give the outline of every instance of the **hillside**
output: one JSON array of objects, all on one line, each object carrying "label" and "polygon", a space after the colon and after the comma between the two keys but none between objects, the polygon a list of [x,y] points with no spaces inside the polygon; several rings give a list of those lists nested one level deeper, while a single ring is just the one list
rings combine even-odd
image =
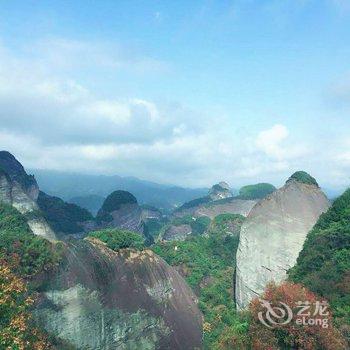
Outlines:
[{"label": "hillside", "polygon": [[294,281],[302,283],[316,293],[328,299],[333,307],[334,314],[339,324],[350,324],[350,188],[344,194],[337,199],[326,213],[322,214],[314,227],[308,235],[302,251],[300,252],[296,265],[289,273],[289,278]]}]

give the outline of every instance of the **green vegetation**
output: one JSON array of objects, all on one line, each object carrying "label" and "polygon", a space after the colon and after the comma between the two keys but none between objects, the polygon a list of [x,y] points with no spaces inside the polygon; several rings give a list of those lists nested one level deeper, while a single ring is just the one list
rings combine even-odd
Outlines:
[{"label": "green vegetation", "polygon": [[120,206],[124,204],[133,204],[138,203],[136,199],[131,193],[126,191],[119,190],[111,193],[105,200],[103,204],[101,209],[105,212],[111,212],[120,209]]},{"label": "green vegetation", "polygon": [[30,314],[31,307],[34,302],[33,287],[28,281],[35,280],[33,277],[45,271],[52,271],[61,260],[62,249],[62,245],[58,243],[54,245],[46,240],[32,233],[24,217],[13,207],[0,202],[0,349],[31,349],[39,350],[50,349],[51,347],[46,338],[40,331],[36,329]]},{"label": "green vegetation", "polygon": [[89,233],[89,237],[97,238],[103,242],[111,249],[115,251],[126,248],[134,248],[140,250],[144,248],[145,243],[143,238],[137,233],[125,230],[117,229],[103,229],[105,230],[96,231]]},{"label": "green vegetation", "polygon": [[166,220],[154,218],[149,218],[145,220],[145,227],[148,231],[148,232],[153,238],[157,238],[159,235],[162,229],[167,223],[168,221]]},{"label": "green vegetation", "polygon": [[0,203],[0,258],[4,259],[12,265],[16,259],[19,262],[15,264],[18,268],[15,272],[22,276],[27,277],[51,268],[57,264],[60,259],[59,244],[54,246],[46,240],[33,234],[30,230],[24,217],[14,208],[6,204]]},{"label": "green vegetation", "polygon": [[161,231],[161,235],[163,234],[170,225],[178,226],[183,225],[187,225],[191,226],[192,235],[201,235],[205,233],[209,226],[211,221],[209,217],[203,216],[198,218],[194,218],[190,215],[186,215],[186,216],[174,218],[168,225],[164,226],[162,230]]},{"label": "green vegetation", "polygon": [[54,230],[56,232],[67,234],[79,233],[83,231],[83,228],[81,224],[85,221],[94,220],[94,219],[90,212],[74,204],[68,203],[57,197],[50,196],[40,191],[38,199],[38,204],[45,218]]},{"label": "green vegetation", "polygon": [[248,199],[252,200],[256,199],[260,199],[264,198],[268,195],[275,191],[277,189],[272,184],[266,183],[258,183],[258,184],[243,186],[239,191],[239,196],[236,198],[244,199],[248,200]]},{"label": "green vegetation", "polygon": [[193,208],[200,205],[205,204],[211,201],[211,199],[209,196],[205,196],[205,197],[198,198],[185,203],[174,211],[176,212],[181,211],[181,210]]},{"label": "green vegetation", "polygon": [[[225,227],[223,223],[228,223],[228,217],[222,217],[217,220],[222,226],[219,225],[212,227],[208,237],[199,235],[191,237],[184,241],[159,242],[152,247],[153,251],[164,259],[172,266],[177,266],[181,273],[186,279],[190,286],[199,297],[199,305],[205,317],[204,330],[206,349],[218,349],[218,342],[221,335],[229,331],[242,332],[246,331],[248,324],[245,320],[242,321],[236,313],[233,298],[233,278],[235,262],[235,253],[238,246],[238,236],[227,235],[226,231],[220,231],[221,227]],[[180,222],[185,222],[192,218],[187,217],[176,219]]]},{"label": "green vegetation", "polygon": [[210,234],[214,234],[217,232],[221,232],[219,233],[226,234],[239,235],[241,226],[245,218],[242,215],[238,214],[230,214],[226,213],[228,214],[221,214],[215,217],[211,224],[209,228],[209,232]]},{"label": "green vegetation", "polygon": [[306,172],[304,171],[297,171],[289,178],[287,182],[293,180],[295,180],[299,182],[307,184],[314,185],[318,187],[318,184],[315,178],[314,178]]},{"label": "green vegetation", "polygon": [[295,266],[289,273],[291,280],[302,283],[307,286],[310,290],[324,297],[329,300],[333,309],[336,321],[339,325],[344,324],[350,325],[350,188],[333,203],[332,207],[325,213],[321,215],[317,223],[309,234]]}]

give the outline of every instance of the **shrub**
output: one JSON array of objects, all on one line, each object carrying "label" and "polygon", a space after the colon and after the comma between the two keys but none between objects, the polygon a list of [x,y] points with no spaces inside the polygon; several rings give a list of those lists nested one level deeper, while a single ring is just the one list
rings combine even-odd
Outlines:
[{"label": "shrub", "polygon": [[[301,285],[285,282],[280,285],[272,284],[268,285],[262,297],[263,300],[268,301],[273,308],[280,307],[282,301],[293,311],[291,321],[284,324],[285,319],[279,319],[270,314],[275,323],[269,322],[265,317],[267,310],[259,299],[254,299],[249,306],[249,310],[251,317],[249,332],[249,336],[252,348],[256,350],[300,349],[301,350],[346,350],[346,343],[339,331],[333,327],[331,314],[324,316],[318,313],[316,309],[317,302],[321,300],[314,294]],[[312,318],[320,322],[312,325],[297,323],[304,317],[299,314],[300,309],[297,302],[310,302],[310,310],[304,310],[304,312],[310,312]],[[268,323],[271,328],[269,328],[261,322],[261,315]],[[322,327],[322,321],[328,320],[328,328]],[[275,309],[277,314],[282,315],[282,313]]]},{"label": "shrub", "polygon": [[244,216],[237,214],[221,214],[217,216],[216,216],[212,222],[209,229],[209,234],[218,234],[225,235],[230,234],[235,235],[239,235],[241,226],[242,226],[244,220],[245,220]]},{"label": "shrub", "polygon": [[43,238],[32,233],[24,217],[14,208],[6,204],[0,203],[0,257],[11,263],[18,260],[18,264],[14,264],[18,270],[14,271],[22,276],[30,276],[45,270],[51,269],[60,262],[60,244],[54,245]]},{"label": "shrub", "polygon": [[299,182],[307,184],[314,185],[318,187],[318,184],[315,178],[314,178],[306,172],[304,171],[297,171],[289,178],[287,182],[293,180],[295,180]]},{"label": "shrub", "polygon": [[243,329],[246,325],[246,321],[241,321],[235,311],[235,307],[233,299],[233,280],[235,260],[235,253],[238,246],[238,236],[228,236],[223,233],[217,233],[216,235],[204,236],[193,236],[183,241],[159,242],[152,247],[153,251],[164,259],[171,265],[177,267],[180,272],[185,278],[193,290],[199,297],[199,306],[204,315],[204,341],[206,349],[219,349],[218,340],[221,335],[226,333],[230,327],[234,328],[237,327],[244,333]]},{"label": "shrub", "polygon": [[30,308],[34,302],[35,296],[28,292],[27,284],[22,278],[17,276],[13,271],[20,270],[18,266],[11,265],[3,258],[0,262],[0,349],[21,349],[44,350],[52,348],[44,334],[34,327],[30,312]]},{"label": "shrub", "polygon": [[239,190],[239,194],[238,198],[250,200],[266,198],[265,197],[270,194],[276,190],[275,186],[272,185],[268,183],[259,183],[257,184],[244,186]]},{"label": "shrub", "polygon": [[94,219],[90,212],[80,207],[75,204],[65,202],[61,199],[57,197],[49,196],[40,191],[38,199],[38,204],[45,218],[52,227],[56,232],[61,232],[66,234],[79,233],[83,231],[83,226],[82,228],[81,223],[85,221],[94,220]]},{"label": "shrub", "polygon": [[120,206],[124,204],[133,204],[138,203],[136,199],[131,193],[126,191],[119,190],[111,193],[105,200],[103,204],[101,209],[106,212],[111,212],[120,209]]},{"label": "shrub", "polygon": [[344,194],[335,201],[330,209],[325,213],[321,215],[318,221],[307,237],[303,249],[299,255],[296,266],[289,271],[289,277],[291,281],[302,283],[314,292],[329,300],[333,308],[336,321],[339,325],[344,324],[350,324],[350,215],[350,190],[347,190]]},{"label": "shrub", "polygon": [[140,250],[144,248],[144,239],[137,233],[125,230],[117,229],[106,229],[104,230],[90,232],[88,236],[91,237],[96,238],[100,240],[105,243],[111,249],[115,251],[126,248],[134,248]]}]

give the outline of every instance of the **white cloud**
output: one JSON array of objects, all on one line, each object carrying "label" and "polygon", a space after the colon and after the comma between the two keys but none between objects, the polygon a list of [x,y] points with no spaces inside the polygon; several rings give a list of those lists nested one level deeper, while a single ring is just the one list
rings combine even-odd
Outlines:
[{"label": "white cloud", "polygon": [[[91,74],[98,74],[98,68],[117,69],[135,64],[137,71],[149,58],[127,60],[126,56],[75,41],[61,40],[53,43],[49,41],[33,46],[31,55],[18,55],[0,45],[0,148],[9,150],[28,168],[42,168],[72,171],[132,175],[156,181],[193,186],[206,186],[225,179],[234,186],[256,181],[271,181],[279,184],[298,168],[315,169],[327,158],[317,159],[309,150],[308,142],[295,144],[295,134],[284,125],[278,123],[264,130],[238,131],[232,119],[224,115],[192,110],[179,104],[157,103],[141,97],[122,98],[100,95],[96,89],[89,88],[70,71],[79,70],[79,63],[86,67],[94,67]],[[340,170],[337,179],[344,179],[348,154],[344,148],[342,155],[333,153],[326,157],[334,162],[333,171]],[[78,62],[81,55],[87,56],[85,62]]]},{"label": "white cloud", "polygon": [[279,124],[277,124],[267,130],[264,130],[259,133],[256,140],[256,144],[257,148],[264,152],[268,157],[281,161],[283,165],[283,161],[294,158],[299,158],[308,154],[309,152],[305,146],[301,145],[283,145],[283,141],[287,139],[289,135],[289,132],[286,126]]}]

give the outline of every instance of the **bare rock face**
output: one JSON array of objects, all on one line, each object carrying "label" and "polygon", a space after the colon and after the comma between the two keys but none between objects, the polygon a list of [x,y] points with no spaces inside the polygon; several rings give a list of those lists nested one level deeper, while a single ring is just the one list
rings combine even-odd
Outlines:
[{"label": "bare rock face", "polygon": [[214,185],[210,190],[208,195],[213,201],[226,198],[232,197],[233,195],[228,184],[225,182],[221,182],[219,183]]},{"label": "bare rock face", "polygon": [[42,236],[47,239],[53,241],[56,239],[55,234],[49,225],[40,213],[36,200],[37,201],[39,190],[38,186],[33,176],[27,175],[22,165],[9,152],[1,151],[0,154],[0,200],[15,207],[21,214],[25,215],[29,226],[34,234]]},{"label": "bare rock face", "polygon": [[77,349],[146,349],[202,349],[202,315],[197,306],[196,298],[179,273],[151,251],[147,250],[141,252],[129,249],[114,252],[98,240],[88,239],[67,244],[64,263],[56,275],[50,276],[34,313],[37,322],[51,335],[55,336],[61,349],[65,348],[60,344],[67,344]]},{"label": "bare rock face", "polygon": [[230,214],[239,214],[246,217],[257,202],[256,200],[248,200],[238,199],[234,198],[228,198],[224,200],[215,201],[202,206],[197,209],[194,213],[194,217],[206,216],[213,219],[218,215],[227,213]]},{"label": "bare rock face", "polygon": [[237,253],[236,286],[235,296],[238,310],[245,308],[252,299],[262,293],[267,283],[271,281],[279,282],[285,280],[287,270],[295,265],[297,257],[302,248],[308,232],[313,227],[321,213],[325,212],[329,207],[329,201],[316,183],[306,183],[291,177],[284,186],[256,204],[250,212],[241,229],[239,246]]},{"label": "bare rock face", "polygon": [[179,225],[171,225],[166,229],[162,238],[162,239],[167,241],[176,240],[185,240],[192,233],[192,229],[190,225],[188,224],[183,224]]},{"label": "bare rock face", "polygon": [[126,191],[115,191],[107,197],[97,215],[97,220],[100,228],[120,228],[125,229],[143,234],[142,209],[138,204],[136,198],[130,193]]},{"label": "bare rock face", "polygon": [[142,218],[143,220],[154,219],[160,220],[162,217],[163,216],[161,211],[158,209],[154,207],[146,205],[144,205],[140,208],[142,208]]}]

